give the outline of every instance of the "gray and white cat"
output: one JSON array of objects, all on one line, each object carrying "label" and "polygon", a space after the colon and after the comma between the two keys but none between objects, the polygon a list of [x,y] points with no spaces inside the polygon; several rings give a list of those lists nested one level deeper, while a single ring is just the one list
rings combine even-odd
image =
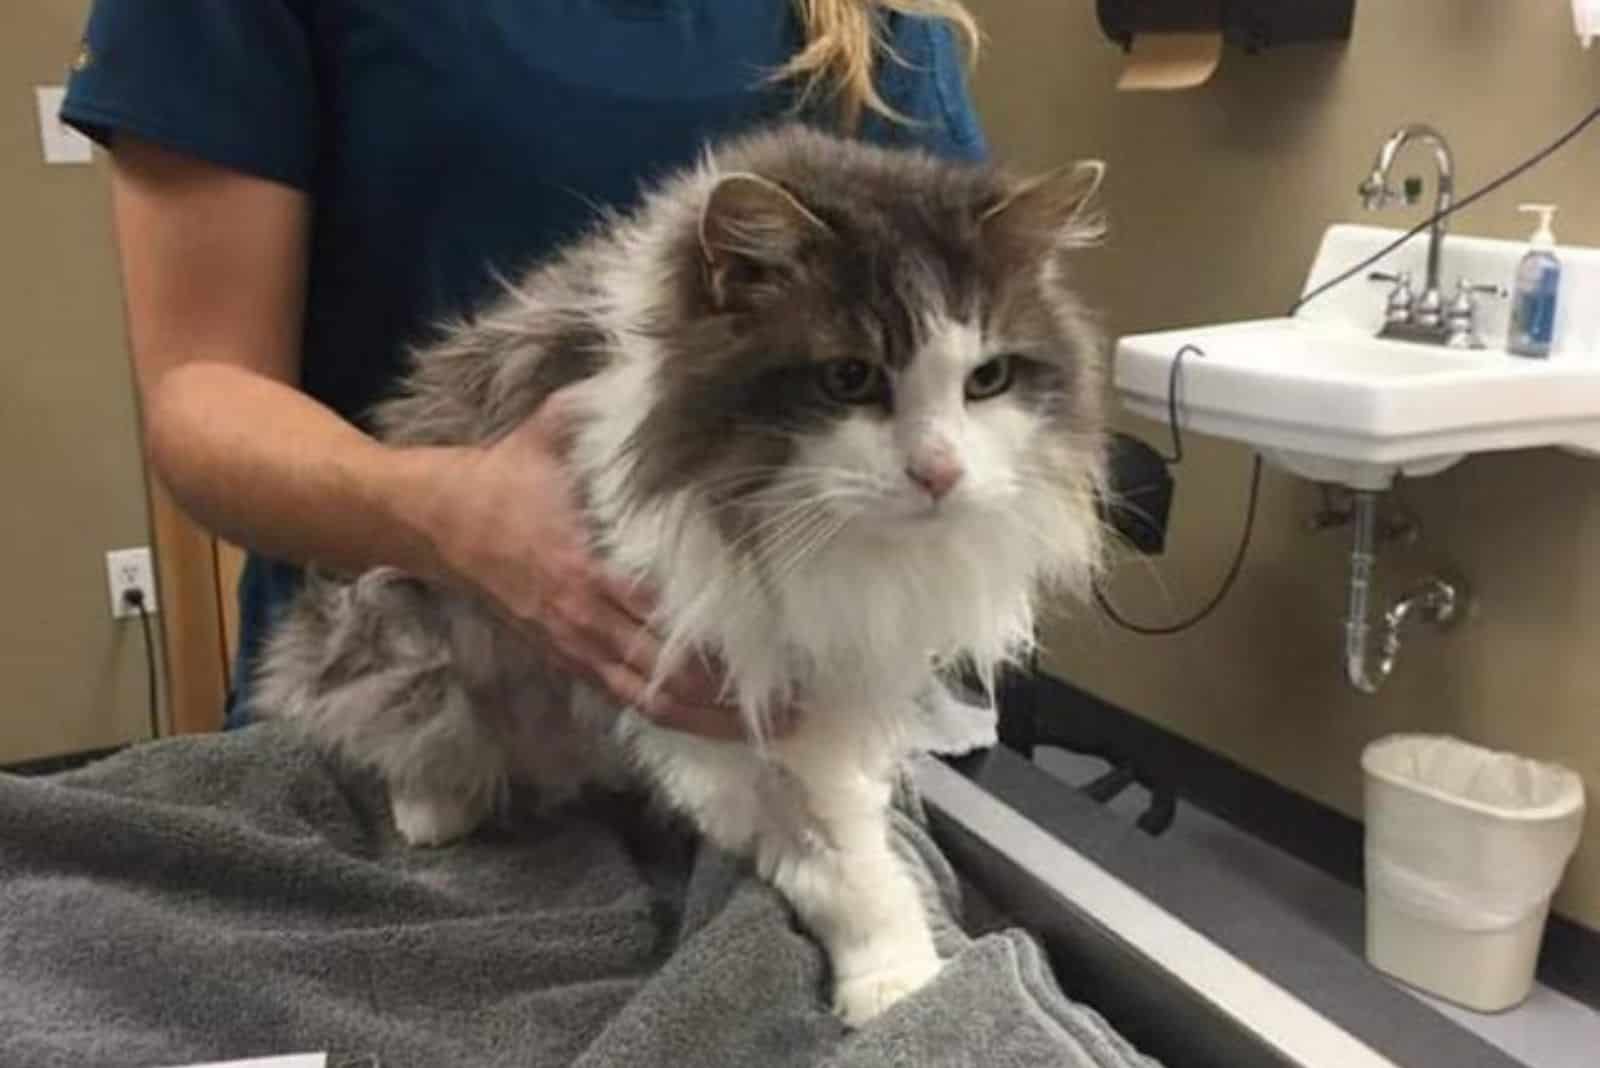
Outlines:
[{"label": "gray and white cat", "polygon": [[[912,745],[918,700],[941,689],[936,666],[960,660],[986,674],[1031,643],[1038,600],[1053,587],[1081,593],[1100,555],[1095,500],[1102,476],[1101,346],[1068,282],[1068,258],[1099,236],[1090,201],[1102,169],[1090,162],[1035,180],[786,126],[727,143],[528,275],[497,302],[417,356],[403,394],[377,412],[383,438],[402,444],[487,443],[521,423],[556,389],[571,385],[577,417],[570,458],[600,555],[658,593],[666,670],[703,650],[717,657],[756,744],[721,743],[660,728],[557,672],[484,605],[385,568],[348,580],[314,576],[271,638],[256,694],[260,714],[286,717],[387,780],[397,829],[413,844],[441,844],[472,831],[509,783],[530,783],[557,796],[588,781],[632,774],[720,846],[750,856],[824,945],[833,966],[835,1011],[858,1025],[932,978],[940,966],[917,891],[887,839],[891,778]],[[793,733],[769,738],[767,719],[777,707],[800,710]]]}]

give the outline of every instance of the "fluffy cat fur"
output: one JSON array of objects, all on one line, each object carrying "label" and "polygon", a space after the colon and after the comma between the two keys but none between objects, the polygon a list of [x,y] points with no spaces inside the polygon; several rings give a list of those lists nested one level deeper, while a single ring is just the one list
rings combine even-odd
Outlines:
[{"label": "fluffy cat fur", "polygon": [[[1030,644],[1038,601],[1050,589],[1083,590],[1100,553],[1095,501],[1102,473],[1101,344],[1068,284],[1068,259],[1099,235],[1089,200],[1101,177],[1098,163],[1023,182],[995,168],[858,144],[793,125],[727,142],[534,270],[494,303],[418,355],[402,394],[376,412],[381,437],[401,445],[487,443],[521,423],[556,389],[570,385],[577,418],[570,459],[599,555],[657,592],[668,667],[701,650],[716,654],[756,745],[723,744],[660,728],[557,672],[479,602],[383,568],[349,579],[314,576],[272,635],[255,695],[260,714],[292,718],[322,742],[384,775],[399,833],[416,845],[438,845],[470,832],[511,782],[534,784],[555,798],[592,780],[639,779],[719,846],[750,856],[824,945],[833,967],[835,1011],[858,1025],[929,980],[940,967],[917,891],[886,838],[891,775],[915,742],[916,702],[940,691],[939,665],[964,662],[983,676]],[[794,733],[769,739],[763,725],[779,705],[801,709]]]}]

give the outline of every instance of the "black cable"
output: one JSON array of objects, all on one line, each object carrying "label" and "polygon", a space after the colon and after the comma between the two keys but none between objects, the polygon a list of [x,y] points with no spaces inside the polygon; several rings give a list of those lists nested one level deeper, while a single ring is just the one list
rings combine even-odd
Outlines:
[{"label": "black cable", "polygon": [[1128,619],[1120,614],[1096,581],[1093,585],[1093,595],[1102,612],[1120,627],[1143,636],[1170,636],[1191,628],[1209,617],[1228,596],[1241,572],[1252,538],[1258,511],[1259,493],[1263,466],[1261,456],[1257,453],[1253,458],[1244,525],[1234,555],[1221,583],[1211,599],[1191,616],[1171,624],[1159,625],[1142,624]]},{"label": "black cable", "polygon": [[134,587],[123,592],[123,600],[137,611],[141,623],[147,671],[147,711],[151,739],[161,738],[156,667],[153,637],[149,615],[142,591]]},{"label": "black cable", "polygon": [[[1242,569],[1252,538],[1257,515],[1262,468],[1261,457],[1256,455],[1253,461],[1244,525],[1231,562],[1218,589],[1204,606],[1192,615],[1172,624],[1156,625],[1142,624],[1128,619],[1117,610],[1096,580],[1092,585],[1092,592],[1101,611],[1117,625],[1142,636],[1169,636],[1191,628],[1210,616],[1230,593]],[[1184,453],[1178,409],[1178,395],[1180,371],[1186,357],[1193,356],[1204,359],[1206,353],[1195,344],[1185,344],[1176,351],[1169,371],[1167,404],[1173,449],[1171,456],[1164,458],[1172,465],[1182,464]]]},{"label": "black cable", "polygon": [[1302,307],[1313,299],[1365,270],[1434,224],[1467,207],[1513,180],[1543,161],[1567,144],[1600,116],[1600,106],[1596,106],[1567,131],[1546,147],[1505,173],[1443,211],[1436,212],[1375,253],[1301,296],[1291,307],[1288,314],[1292,316]]},{"label": "black cable", "polygon": [[1184,358],[1191,353],[1201,358],[1205,357],[1204,351],[1192,344],[1185,344],[1177,350],[1169,373],[1168,390],[1168,402],[1169,430],[1172,442],[1172,454],[1164,459],[1175,467],[1183,462],[1184,454],[1178,410],[1178,392],[1179,374]]},{"label": "black cable", "polygon": [[[1557,139],[1524,161],[1443,211],[1436,212],[1376,252],[1301,296],[1291,306],[1287,314],[1291,317],[1312,300],[1370,267],[1436,223],[1469,206],[1520,176],[1561,149],[1600,116],[1600,106],[1596,106]],[[1216,593],[1201,609],[1185,619],[1166,625],[1145,625],[1126,619],[1114,606],[1096,581],[1093,585],[1093,594],[1100,610],[1119,626],[1142,636],[1169,636],[1190,629],[1210,616],[1230,593],[1241,571],[1253,534],[1258,508],[1262,461],[1259,453],[1254,456],[1244,525],[1235,554]],[[1205,353],[1192,344],[1186,344],[1176,352],[1169,375],[1168,390],[1169,428],[1173,443],[1173,454],[1167,462],[1176,465],[1182,462],[1183,454],[1178,415],[1177,390],[1179,370],[1185,356],[1191,352],[1203,358]]]}]

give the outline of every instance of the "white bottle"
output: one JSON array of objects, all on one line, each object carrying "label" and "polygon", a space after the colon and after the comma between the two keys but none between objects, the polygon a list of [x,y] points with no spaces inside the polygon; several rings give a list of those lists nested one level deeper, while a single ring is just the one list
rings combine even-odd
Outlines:
[{"label": "white bottle", "polygon": [[1561,264],[1554,252],[1556,244],[1551,222],[1557,206],[1545,204],[1520,204],[1518,211],[1540,214],[1540,222],[1530,239],[1528,252],[1522,257],[1516,273],[1512,296],[1510,327],[1507,342],[1508,352],[1530,357],[1548,357],[1553,344],[1561,276]]}]

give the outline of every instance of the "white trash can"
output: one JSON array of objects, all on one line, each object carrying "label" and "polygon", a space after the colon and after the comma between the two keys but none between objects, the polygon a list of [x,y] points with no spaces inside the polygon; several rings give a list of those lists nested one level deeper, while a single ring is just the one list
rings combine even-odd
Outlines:
[{"label": "white trash can", "polygon": [[1479,747],[1448,736],[1394,735],[1373,743],[1364,751],[1366,843],[1366,954],[1372,966],[1423,990],[1480,1012],[1496,1012],[1516,1006],[1530,993],[1550,899],[1579,838],[1584,810],[1583,781],[1569,769]]}]

